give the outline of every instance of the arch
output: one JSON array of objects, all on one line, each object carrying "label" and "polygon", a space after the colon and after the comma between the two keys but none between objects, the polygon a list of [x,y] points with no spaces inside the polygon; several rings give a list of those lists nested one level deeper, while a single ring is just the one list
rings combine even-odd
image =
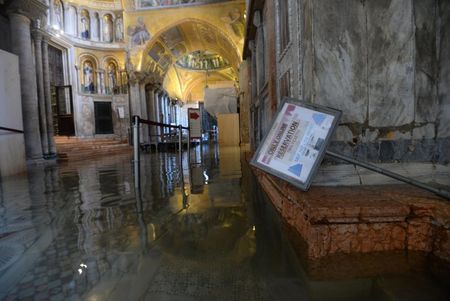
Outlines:
[{"label": "arch", "polygon": [[90,53],[86,52],[82,53],[81,53],[78,58],[78,62],[80,65],[81,67],[81,62],[86,59],[88,58],[93,60],[95,62],[96,66],[99,66],[99,59],[98,61],[97,57]]},{"label": "arch", "polygon": [[172,28],[189,22],[202,24],[206,26],[211,27],[215,32],[219,33],[220,36],[226,40],[229,45],[231,45],[234,51],[233,52],[237,59],[236,62],[236,69],[241,60],[240,52],[237,47],[237,46],[234,42],[222,29],[215,25],[207,21],[197,18],[192,18],[188,17],[181,19],[177,20],[156,32],[149,41],[146,42],[144,49],[145,49],[144,53],[147,53],[152,45],[155,41],[159,40],[162,35],[163,34]]}]

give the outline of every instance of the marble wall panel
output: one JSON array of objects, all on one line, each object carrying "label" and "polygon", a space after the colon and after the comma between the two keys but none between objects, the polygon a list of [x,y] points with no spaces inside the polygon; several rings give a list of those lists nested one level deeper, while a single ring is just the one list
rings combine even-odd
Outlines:
[{"label": "marble wall panel", "polygon": [[439,27],[438,31],[439,47],[438,51],[439,55],[439,71],[438,94],[438,98],[440,106],[438,115],[439,123],[437,129],[437,137],[443,138],[444,137],[450,137],[450,58],[450,2],[445,0],[440,0],[438,9],[439,13],[438,19]]},{"label": "marble wall panel", "polygon": [[436,93],[437,75],[436,42],[436,0],[414,0],[415,42],[415,92],[416,96],[415,103],[415,122],[429,122],[436,120],[438,109],[438,101]]},{"label": "marble wall panel", "polygon": [[376,127],[398,126],[408,124],[414,120],[414,52],[415,44],[412,0],[380,0],[378,1],[366,1],[366,6],[368,30],[368,45],[369,113],[369,125]]},{"label": "marble wall panel", "polygon": [[315,70],[314,75],[315,103],[343,110],[342,122],[364,122],[367,114],[367,62],[366,23],[363,3],[356,1],[339,0],[333,1],[320,0],[314,2],[314,15],[313,19],[314,37],[314,48]]}]

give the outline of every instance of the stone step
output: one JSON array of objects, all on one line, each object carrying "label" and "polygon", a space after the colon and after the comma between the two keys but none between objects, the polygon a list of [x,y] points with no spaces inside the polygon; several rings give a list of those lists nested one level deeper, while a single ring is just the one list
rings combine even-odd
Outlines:
[{"label": "stone step", "polygon": [[131,153],[132,149],[129,145],[127,141],[115,138],[102,138],[94,139],[88,138],[88,139],[73,137],[68,138],[66,137],[58,137],[56,140],[56,146],[58,154],[58,161],[66,161],[87,160],[96,158],[107,155]]}]

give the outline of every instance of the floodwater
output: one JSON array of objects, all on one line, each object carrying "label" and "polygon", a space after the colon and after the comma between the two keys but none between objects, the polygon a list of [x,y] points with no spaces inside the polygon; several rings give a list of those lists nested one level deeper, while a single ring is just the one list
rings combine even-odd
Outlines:
[{"label": "floodwater", "polygon": [[141,154],[141,187],[135,192],[131,156],[112,156],[94,161],[31,167],[28,175],[3,179],[0,183],[0,300],[271,300],[450,300],[449,293],[439,279],[439,274],[429,272],[427,259],[419,254],[385,254],[332,258],[317,262],[306,262],[300,259],[295,242],[254,180],[239,148],[205,147],[202,154],[199,146],[192,151],[190,163],[184,153],[182,170],[177,153],[157,153]]}]

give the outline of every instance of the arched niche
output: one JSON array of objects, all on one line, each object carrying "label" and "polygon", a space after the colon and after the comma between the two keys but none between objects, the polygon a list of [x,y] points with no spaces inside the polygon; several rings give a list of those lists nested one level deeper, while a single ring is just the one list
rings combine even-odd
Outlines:
[{"label": "arched niche", "polygon": [[64,30],[64,8],[63,3],[59,0],[51,0],[52,10],[51,9],[52,15],[51,17],[52,27],[57,30]]},{"label": "arched niche", "polygon": [[100,38],[100,18],[98,13],[96,12],[94,12],[92,16],[93,16],[91,21],[92,25],[91,35],[91,39],[94,40],[98,41]]},{"label": "arched niche", "polygon": [[96,59],[89,55],[84,55],[80,57],[79,79],[80,77],[80,92],[88,94],[93,94],[97,93],[97,64]]},{"label": "arched niche", "polygon": [[106,90],[108,94],[118,94],[120,93],[121,81],[121,77],[119,72],[119,68],[118,64],[116,60],[112,58],[108,58],[105,62],[105,64],[104,68],[106,72],[106,84],[107,88]]},{"label": "arched niche", "polygon": [[115,41],[120,42],[122,42],[124,39],[124,29],[123,20],[122,16],[120,16],[115,19],[115,24],[114,35]]},{"label": "arched niche", "polygon": [[105,42],[111,43],[113,40],[113,19],[112,15],[108,13],[108,14],[103,15],[102,22],[102,40]]},{"label": "arched niche", "polygon": [[76,8],[74,6],[70,5],[68,8],[68,20],[64,20],[67,22],[66,30],[68,34],[75,36],[77,36],[78,15],[77,12]]},{"label": "arched niche", "polygon": [[89,13],[86,9],[82,9],[80,13],[80,37],[83,39],[90,39],[91,35],[91,22],[90,18]]}]

